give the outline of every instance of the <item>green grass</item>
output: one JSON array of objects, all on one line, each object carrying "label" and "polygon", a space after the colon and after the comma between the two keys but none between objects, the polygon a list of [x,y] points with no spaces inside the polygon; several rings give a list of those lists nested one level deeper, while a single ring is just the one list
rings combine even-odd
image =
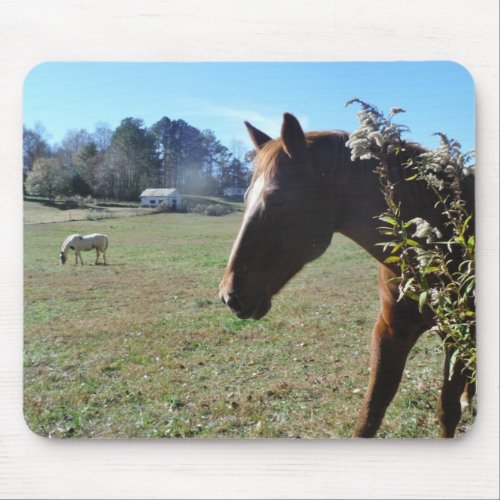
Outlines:
[{"label": "green grass", "polygon": [[[24,373],[25,417],[32,431],[50,437],[153,437],[253,437],[319,438],[350,437],[368,378],[369,335],[377,312],[376,263],[351,242],[337,235],[325,255],[305,268],[274,300],[271,312],[260,321],[238,320],[218,301],[217,290],[241,217],[241,212],[219,218],[193,214],[159,214],[146,216],[25,226],[25,368]],[[399,393],[389,409],[379,437],[436,437],[439,433],[433,413],[441,379],[442,356],[437,340],[426,334],[412,354]],[[94,266],[94,254],[83,254],[85,266],[74,266],[72,254],[66,266],[58,265],[58,252],[65,237],[72,232],[109,234],[108,266]],[[463,433],[472,421],[466,418],[459,431]]]}]

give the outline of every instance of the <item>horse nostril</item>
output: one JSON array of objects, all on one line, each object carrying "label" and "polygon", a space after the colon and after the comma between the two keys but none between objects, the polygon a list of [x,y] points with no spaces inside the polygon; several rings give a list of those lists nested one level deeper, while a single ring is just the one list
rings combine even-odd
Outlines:
[{"label": "horse nostril", "polygon": [[230,292],[226,295],[225,300],[225,302],[228,307],[235,311],[239,311],[242,309],[241,304],[237,296],[234,292]]}]

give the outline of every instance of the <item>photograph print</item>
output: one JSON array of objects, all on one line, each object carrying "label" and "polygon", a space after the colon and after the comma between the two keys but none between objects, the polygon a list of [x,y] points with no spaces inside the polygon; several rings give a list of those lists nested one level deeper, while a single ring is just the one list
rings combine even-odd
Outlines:
[{"label": "photograph print", "polygon": [[454,62],[213,63],[45,63],[33,68],[25,79],[23,101],[24,293],[24,417],[30,430],[47,438],[286,438],[290,439],[409,438],[450,438],[464,436],[474,423],[476,378],[474,190],[475,150],[474,85],[468,70]]}]

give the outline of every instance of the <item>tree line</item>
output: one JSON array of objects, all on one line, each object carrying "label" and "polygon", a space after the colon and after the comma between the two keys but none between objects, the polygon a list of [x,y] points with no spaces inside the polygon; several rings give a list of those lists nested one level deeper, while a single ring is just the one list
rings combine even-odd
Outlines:
[{"label": "tree line", "polygon": [[85,130],[69,130],[59,145],[51,146],[48,139],[48,134],[42,124],[38,123],[32,128],[23,127],[23,161],[24,187],[27,194],[45,196],[53,201],[56,197],[76,195],[121,200],[137,200],[141,192],[147,188],[175,187],[184,194],[213,195],[222,194],[223,187],[245,187],[249,182],[252,151],[245,151],[242,143],[233,140],[231,149],[223,145],[211,130],[199,130],[181,119],[175,120],[164,117],[150,127],[146,127],[142,119],[128,117],[122,120],[115,131],[104,125],[97,125],[93,134]]}]

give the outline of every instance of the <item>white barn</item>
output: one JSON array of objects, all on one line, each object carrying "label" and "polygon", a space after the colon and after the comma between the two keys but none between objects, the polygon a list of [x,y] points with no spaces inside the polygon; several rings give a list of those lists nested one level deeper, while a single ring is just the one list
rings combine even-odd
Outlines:
[{"label": "white barn", "polygon": [[141,207],[147,207],[156,208],[165,203],[167,207],[175,211],[181,207],[181,197],[176,188],[159,188],[157,189],[147,189],[142,192],[140,196],[141,200]]},{"label": "white barn", "polygon": [[245,188],[239,187],[227,187],[223,189],[223,195],[226,197],[243,197],[245,192]]}]

